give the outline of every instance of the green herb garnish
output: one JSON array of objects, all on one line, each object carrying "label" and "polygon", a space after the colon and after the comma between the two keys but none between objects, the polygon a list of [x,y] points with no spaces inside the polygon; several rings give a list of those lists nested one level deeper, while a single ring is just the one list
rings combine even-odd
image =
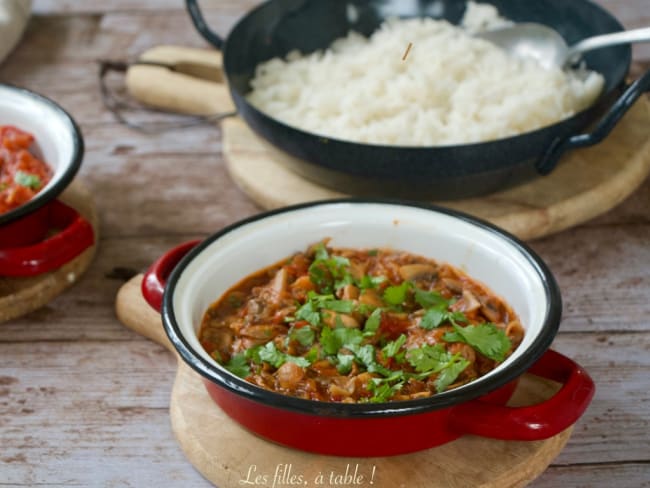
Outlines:
[{"label": "green herb garnish", "polygon": [[382,309],[376,308],[370,315],[367,319],[364,326],[364,333],[368,335],[374,335],[379,328],[381,323],[381,319]]},{"label": "green herb garnish", "polygon": [[383,294],[383,298],[385,302],[391,305],[396,306],[401,305],[406,300],[408,291],[412,286],[410,282],[404,281],[402,284],[394,286],[390,286],[385,289]]},{"label": "green herb garnish", "polygon": [[251,374],[250,369],[247,358],[245,353],[238,353],[240,354],[233,355],[230,359],[224,366],[227,370],[239,377],[245,378]]},{"label": "green herb garnish", "polygon": [[383,347],[382,350],[383,353],[386,358],[393,358],[398,352],[405,343],[407,339],[406,335],[402,334],[394,341],[390,342]]},{"label": "green herb garnish", "polygon": [[315,334],[312,328],[308,326],[304,326],[304,327],[292,329],[289,335],[292,340],[295,340],[300,343],[303,347],[307,347],[311,346],[314,342],[315,338]]},{"label": "green herb garnish", "polygon": [[14,181],[18,184],[24,187],[30,188],[35,190],[40,188],[42,183],[39,176],[23,172],[24,171],[17,171],[14,176]]},{"label": "green herb garnish", "polygon": [[462,342],[468,344],[485,356],[496,361],[500,362],[504,360],[507,353],[511,347],[511,342],[503,330],[490,323],[471,325],[463,327],[453,324],[454,331],[446,333],[442,338],[448,342]]}]

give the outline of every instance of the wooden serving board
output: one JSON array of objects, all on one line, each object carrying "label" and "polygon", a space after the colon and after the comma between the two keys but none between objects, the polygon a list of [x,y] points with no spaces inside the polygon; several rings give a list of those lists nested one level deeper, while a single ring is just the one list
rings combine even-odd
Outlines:
[{"label": "wooden serving board", "polygon": [[[575,226],[606,212],[621,202],[638,188],[650,172],[650,98],[642,97],[604,142],[593,147],[569,152],[551,174],[509,190],[479,198],[436,203],[485,219],[524,239],[537,238]],[[310,201],[348,196],[308,180],[287,169],[287,162],[291,157],[275,148],[254,134],[239,117],[223,120],[223,151],[229,173],[238,186],[258,204],[267,209]],[[201,115],[232,112],[233,108],[227,88],[222,82],[211,82],[161,68],[149,66],[134,66],[128,71],[127,84],[131,95],[150,105],[177,112]],[[159,46],[144,53],[140,59],[174,65],[182,62],[195,63],[214,70],[216,78],[221,78],[221,55],[217,51],[173,46]]]},{"label": "wooden serving board", "polygon": [[99,232],[98,217],[93,199],[89,191],[79,181],[73,181],[58,199],[77,210],[92,224],[95,235],[95,244],[87,249],[74,259],[56,270],[33,277],[21,278],[7,278],[0,277],[0,323],[22,316],[45,305],[79,280],[90,264],[94,256],[99,238]]},{"label": "wooden serving board", "polygon": [[[179,365],[171,396],[170,413],[172,428],[183,451],[194,467],[219,488],[231,488],[256,485],[255,480],[259,475],[257,486],[288,487],[290,475],[295,476],[293,486],[362,486],[376,488],[465,488],[469,487],[506,488],[525,486],[541,474],[559,453],[570,437],[572,428],[544,441],[529,442],[492,440],[473,436],[465,436],[442,446],[412,454],[382,458],[349,458],[312,454],[284,447],[260,438],[236,424],[211,400],[199,376],[178,357]],[[140,290],[142,275],[138,275],[121,287],[116,298],[116,314],[124,325],[174,351],[163,329],[160,316],[143,299]],[[533,404],[550,397],[559,388],[556,384],[525,374],[510,404],[515,405]],[[383,438],[377,432],[377,442],[392,442]],[[341,442],[346,441],[342,431]],[[279,479],[273,482],[276,472]]]}]

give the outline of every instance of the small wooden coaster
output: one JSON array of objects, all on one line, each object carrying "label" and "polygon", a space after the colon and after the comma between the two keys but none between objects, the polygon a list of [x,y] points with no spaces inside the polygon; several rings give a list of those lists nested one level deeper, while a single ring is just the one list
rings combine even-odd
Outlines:
[{"label": "small wooden coaster", "polygon": [[43,306],[48,303],[77,281],[89,266],[94,256],[99,239],[98,228],[98,219],[93,199],[89,191],[79,181],[74,181],[59,198],[63,202],[79,211],[92,224],[95,234],[95,244],[86,250],[74,259],[57,270],[33,277],[21,278],[0,278],[0,323],[22,316]]},{"label": "small wooden coaster", "polygon": [[[531,239],[558,232],[586,221],[606,212],[621,202],[638,188],[650,172],[650,98],[642,97],[606,139],[596,146],[571,152],[549,176],[539,178],[512,189],[480,198],[436,203],[488,220],[523,239]],[[310,201],[348,196],[307,180],[287,169],[285,161],[291,157],[279,151],[253,133],[240,118],[223,120],[223,151],[230,175],[240,188],[262,207],[268,209]]]},{"label": "small wooden coaster", "polygon": [[[254,485],[256,476],[266,476],[266,482],[259,478],[259,486],[288,487],[290,475],[295,476],[293,486],[297,483],[305,487],[362,486],[376,488],[464,488],[468,487],[501,488],[522,487],[538,477],[561,451],[570,437],[572,428],[544,441],[526,442],[504,441],[465,436],[445,445],[412,454],[382,458],[349,458],[318,455],[287,448],[259,438],[232,421],[209,397],[199,376],[180,360],[171,397],[170,414],[173,430],[182,449],[192,465],[219,488],[231,488]],[[124,325],[174,351],[165,334],[160,317],[143,299],[140,290],[142,275],[138,275],[121,287],[116,300],[116,314]],[[516,405],[534,404],[550,397],[557,389],[557,385],[526,374],[521,380],[511,404]],[[378,433],[377,442],[390,442]]]}]

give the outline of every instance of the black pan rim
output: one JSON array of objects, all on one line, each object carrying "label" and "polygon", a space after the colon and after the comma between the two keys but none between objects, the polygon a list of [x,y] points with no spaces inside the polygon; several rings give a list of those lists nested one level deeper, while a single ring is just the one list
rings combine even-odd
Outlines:
[{"label": "black pan rim", "polygon": [[[243,27],[249,17],[264,9],[277,0],[267,0],[255,7],[238,20],[226,38],[223,47],[224,73],[228,81],[229,89],[234,100],[243,104],[247,111],[253,112],[255,116],[268,123],[276,125],[281,129],[293,132],[296,136],[315,139],[339,145],[344,149],[363,148],[367,150],[410,152],[414,153],[440,151],[487,150],[507,146],[528,139],[543,135],[545,131],[550,131],[564,124],[575,124],[581,119],[597,112],[625,83],[625,76],[620,80],[615,80],[609,90],[603,91],[592,105],[566,118],[549,125],[507,137],[474,143],[437,145],[431,146],[409,146],[382,144],[372,144],[341,139],[304,130],[300,128],[287,124],[260,110],[248,102],[246,95],[235,88],[228,65],[228,53],[233,34]],[[617,27],[618,31],[626,30],[620,21],[604,8],[590,0],[580,0],[610,19]],[[623,62],[625,66],[625,73],[629,73],[632,60],[632,50],[630,46],[619,46],[627,51]]]},{"label": "black pan rim", "polygon": [[[192,369],[216,385],[248,400],[270,407],[306,415],[342,418],[361,418],[395,416],[419,414],[450,407],[476,399],[497,389],[520,377],[539,359],[550,346],[559,328],[562,309],[562,302],[559,287],[549,268],[533,250],[515,236],[487,222],[460,212],[429,204],[392,199],[375,199],[348,198],[344,199],[323,200],[295,205],[262,213],[229,225],[207,238],[190,251],[177,265],[168,279],[163,299],[162,317],[166,334],[181,357]],[[540,332],[525,354],[521,355],[507,367],[485,380],[478,379],[461,388],[434,395],[426,399],[372,404],[349,404],[321,402],[296,398],[269,391],[253,385],[210,363],[199,356],[181,333],[173,308],[173,296],[179,279],[190,262],[212,243],[230,232],[241,227],[275,215],[320,206],[342,204],[367,204],[394,205],[418,208],[457,218],[495,234],[510,244],[524,257],[537,273],[544,287],[546,298],[545,318]]]}]

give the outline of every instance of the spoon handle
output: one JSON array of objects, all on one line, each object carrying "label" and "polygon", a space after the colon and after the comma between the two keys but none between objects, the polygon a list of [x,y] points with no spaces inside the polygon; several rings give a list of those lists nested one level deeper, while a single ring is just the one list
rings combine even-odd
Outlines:
[{"label": "spoon handle", "polygon": [[573,61],[577,54],[595,49],[622,44],[638,42],[650,42],[650,27],[636,29],[620,32],[592,37],[585,39],[570,47],[567,53],[567,61]]}]

